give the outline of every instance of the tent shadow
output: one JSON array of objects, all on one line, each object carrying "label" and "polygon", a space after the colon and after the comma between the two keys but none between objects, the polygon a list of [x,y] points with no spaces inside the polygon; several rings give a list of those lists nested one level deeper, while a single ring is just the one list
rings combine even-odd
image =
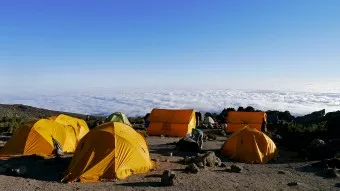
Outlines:
[{"label": "tent shadow", "polygon": [[276,158],[268,162],[268,164],[281,164],[292,163],[303,162],[307,162],[307,160],[300,156],[299,153],[292,151],[291,151],[288,149],[282,147],[278,147],[278,156],[276,156]]},{"label": "tent shadow", "polygon": [[310,165],[305,165],[307,166],[300,167],[295,169],[301,172],[310,173],[311,173],[317,176],[322,177],[325,179],[326,179],[326,175],[325,170],[324,170],[321,168],[314,167]]},{"label": "tent shadow", "polygon": [[145,178],[160,178],[163,176],[159,174],[152,174],[150,175],[146,175]]},{"label": "tent shadow", "polygon": [[127,183],[117,184],[121,186],[136,187],[163,187],[160,182],[135,182],[131,183]]},{"label": "tent shadow", "polygon": [[[15,157],[5,160],[0,160],[2,164],[6,164],[11,167],[2,175],[15,176],[33,179],[44,181],[60,181],[62,178],[63,172],[65,172],[71,160],[71,157],[63,157],[59,159],[53,158],[45,159],[42,157],[34,155],[30,156]],[[22,175],[18,175],[12,172],[11,173],[11,169],[17,169],[25,167],[26,171]]]}]

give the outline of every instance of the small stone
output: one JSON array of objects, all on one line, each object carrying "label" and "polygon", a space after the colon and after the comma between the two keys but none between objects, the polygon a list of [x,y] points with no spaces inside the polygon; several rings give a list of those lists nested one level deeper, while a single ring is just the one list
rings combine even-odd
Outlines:
[{"label": "small stone", "polygon": [[222,163],[221,163],[220,167],[225,168],[226,166],[226,164]]},{"label": "small stone", "polygon": [[170,160],[169,159],[165,159],[164,163],[165,162],[170,162]]},{"label": "small stone", "polygon": [[232,166],[231,164],[231,169],[230,167],[231,172],[240,173],[242,170],[243,169],[242,166],[233,164]]},{"label": "small stone", "polygon": [[161,182],[162,185],[167,186],[172,186],[174,185],[175,173],[170,170],[165,170],[162,175]]},{"label": "small stone", "polygon": [[194,161],[194,157],[190,157],[186,156],[183,160],[184,165],[185,164],[189,164],[193,162]]},{"label": "small stone", "polygon": [[291,182],[286,185],[290,186],[298,186],[300,184],[297,182]]},{"label": "small stone", "polygon": [[185,171],[190,173],[194,173],[195,174],[199,172],[199,168],[195,165],[197,164],[191,163],[193,164],[189,164],[186,168]]},{"label": "small stone", "polygon": [[216,157],[216,161],[215,162],[216,166],[221,167],[222,163],[223,162],[219,159],[221,158]]},{"label": "small stone", "polygon": [[284,171],[278,171],[278,174],[286,174],[286,172]]},{"label": "small stone", "polygon": [[197,166],[200,168],[204,168],[205,167],[203,163],[204,162],[200,162],[196,164],[198,165]]}]

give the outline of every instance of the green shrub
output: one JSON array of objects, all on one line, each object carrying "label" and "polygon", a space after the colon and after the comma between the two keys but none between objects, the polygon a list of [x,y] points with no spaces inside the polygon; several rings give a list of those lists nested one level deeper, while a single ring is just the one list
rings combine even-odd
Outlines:
[{"label": "green shrub", "polygon": [[287,128],[288,132],[297,132],[301,133],[308,132],[327,132],[326,122],[322,122],[318,123],[310,124],[306,124],[288,123],[288,124]]}]

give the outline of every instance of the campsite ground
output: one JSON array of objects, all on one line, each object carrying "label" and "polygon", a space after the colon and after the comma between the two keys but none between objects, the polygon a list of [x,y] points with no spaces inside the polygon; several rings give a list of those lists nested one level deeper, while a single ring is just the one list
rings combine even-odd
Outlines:
[{"label": "campsite ground", "polygon": [[[46,160],[35,158],[29,158],[17,160],[13,159],[8,161],[0,160],[0,166],[6,163],[16,166],[25,165],[27,168],[26,178],[20,177],[0,175],[0,180],[1,190],[159,190],[246,190],[340,190],[339,183],[340,179],[326,179],[321,176],[320,169],[313,168],[308,166],[311,162],[306,162],[299,159],[297,153],[285,151],[284,149],[280,149],[280,156],[277,161],[270,164],[261,165],[257,164],[241,164],[244,170],[240,173],[230,173],[223,168],[218,167],[202,169],[196,174],[188,174],[184,172],[185,165],[178,162],[186,155],[196,155],[193,153],[187,153],[176,151],[175,147],[172,143],[179,140],[178,138],[160,137],[147,137],[148,144],[152,159],[158,159],[156,170],[145,174],[131,176],[125,180],[120,180],[113,182],[89,183],[77,183],[67,184],[59,183],[58,171],[63,170],[67,167],[70,157],[66,157],[56,165],[54,159]],[[176,174],[176,181],[174,186],[168,187],[160,187],[160,181],[162,172],[167,169],[173,170]],[[221,147],[226,137],[218,137],[217,140],[205,142],[205,150],[212,150],[217,152]],[[220,156],[225,165],[230,166],[234,162],[229,162],[228,159]],[[4,144],[8,137],[0,137],[0,146]],[[298,186],[287,186],[291,182],[298,182]],[[173,156],[168,155],[172,152]]]}]

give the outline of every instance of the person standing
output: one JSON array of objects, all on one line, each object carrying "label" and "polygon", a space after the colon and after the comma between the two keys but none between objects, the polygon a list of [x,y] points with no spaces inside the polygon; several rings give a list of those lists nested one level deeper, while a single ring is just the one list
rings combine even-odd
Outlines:
[{"label": "person standing", "polygon": [[192,130],[192,138],[198,145],[201,150],[203,147],[203,131],[199,129],[195,128],[193,129]]}]

